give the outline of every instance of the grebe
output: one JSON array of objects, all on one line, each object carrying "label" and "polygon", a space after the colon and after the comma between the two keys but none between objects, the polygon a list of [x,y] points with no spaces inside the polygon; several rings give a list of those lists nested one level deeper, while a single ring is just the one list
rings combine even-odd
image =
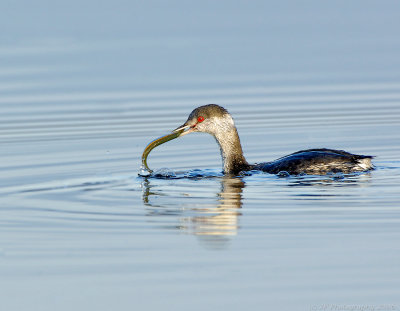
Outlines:
[{"label": "grebe", "polygon": [[214,104],[201,106],[193,110],[184,124],[176,129],[170,134],[157,139],[149,144],[144,151],[142,158],[142,164],[151,172],[147,165],[147,156],[153,148],[168,141],[188,134],[194,132],[204,132],[213,135],[219,145],[223,162],[223,170],[225,174],[237,174],[242,171],[259,170],[273,174],[277,174],[281,172],[286,172],[292,175],[306,174],[319,175],[324,175],[328,173],[344,173],[361,172],[373,169],[373,166],[371,162],[372,156],[358,155],[341,150],[325,149],[312,149],[302,150],[282,157],[274,161],[262,163],[249,164],[244,157],[238,133],[232,117],[225,108]]}]

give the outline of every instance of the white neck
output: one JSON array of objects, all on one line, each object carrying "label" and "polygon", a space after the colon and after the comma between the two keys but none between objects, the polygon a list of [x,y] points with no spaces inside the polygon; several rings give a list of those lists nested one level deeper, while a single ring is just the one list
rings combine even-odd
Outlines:
[{"label": "white neck", "polygon": [[240,141],[236,127],[232,126],[228,131],[218,131],[214,136],[220,148],[223,161],[223,167],[225,173],[235,173],[239,171],[248,167],[248,163],[244,157]]}]

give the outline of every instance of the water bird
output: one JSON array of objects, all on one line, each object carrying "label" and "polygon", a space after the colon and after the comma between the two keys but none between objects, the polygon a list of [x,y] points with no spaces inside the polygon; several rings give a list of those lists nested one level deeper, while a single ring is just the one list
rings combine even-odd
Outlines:
[{"label": "water bird", "polygon": [[169,134],[159,138],[150,143],[145,149],[142,156],[142,164],[149,172],[153,172],[147,165],[147,157],[151,150],[160,145],[175,138],[183,136],[193,132],[202,132],[211,134],[216,140],[220,148],[223,164],[223,170],[225,174],[232,174],[236,175],[243,171],[258,170],[273,174],[278,174],[283,173],[293,175],[307,174],[316,175],[325,175],[329,173],[345,173],[362,172],[374,169],[371,160],[374,156],[359,155],[340,150],[329,149],[325,148],[301,150],[269,162],[249,164],[244,156],[237,129],[233,119],[229,112],[224,108],[218,105],[210,104],[195,108],[190,114],[187,121]]}]

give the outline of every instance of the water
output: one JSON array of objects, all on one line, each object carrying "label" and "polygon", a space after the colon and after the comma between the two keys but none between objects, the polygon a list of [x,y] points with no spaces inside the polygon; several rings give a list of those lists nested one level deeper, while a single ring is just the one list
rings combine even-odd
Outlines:
[{"label": "water", "polygon": [[[0,49],[0,310],[187,310],[351,310],[398,310],[400,306],[400,159],[400,73],[399,6],[397,1],[352,3],[341,1],[329,4],[317,2],[277,4],[269,1],[208,3],[116,2],[112,4],[71,1],[57,4],[44,0],[19,8],[17,3],[0,3],[2,29]],[[219,150],[212,136],[194,133],[159,146],[149,155],[148,164],[159,176],[139,177],[142,151],[149,142],[182,124],[193,108],[211,102],[228,108],[235,120],[248,162],[268,161],[304,148],[326,147],[375,156],[376,171],[354,175],[284,177],[257,172],[234,178],[222,176]]]}]

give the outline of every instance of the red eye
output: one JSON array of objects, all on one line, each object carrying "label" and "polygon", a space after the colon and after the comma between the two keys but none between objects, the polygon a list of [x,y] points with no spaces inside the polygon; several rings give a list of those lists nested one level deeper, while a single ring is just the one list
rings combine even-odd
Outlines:
[{"label": "red eye", "polygon": [[204,121],[204,117],[200,116],[199,116],[197,120],[199,123],[203,122]]}]

